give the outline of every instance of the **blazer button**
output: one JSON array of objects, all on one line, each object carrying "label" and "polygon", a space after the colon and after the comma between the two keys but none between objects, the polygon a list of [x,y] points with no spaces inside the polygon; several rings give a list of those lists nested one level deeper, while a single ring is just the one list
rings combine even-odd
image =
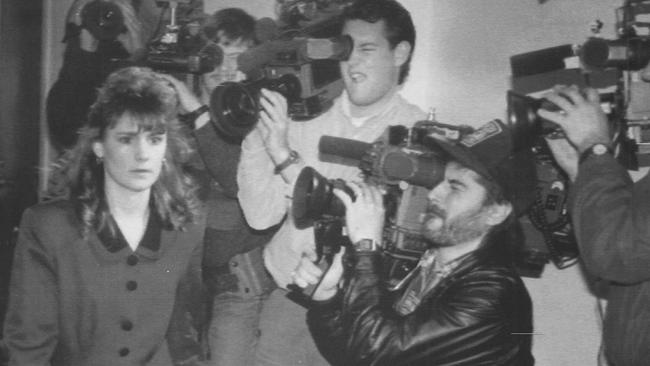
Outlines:
[{"label": "blazer button", "polygon": [[137,287],[137,282],[132,280],[126,283],[126,289],[130,291],[134,291]]},{"label": "blazer button", "polygon": [[127,264],[131,266],[134,266],[139,262],[139,258],[135,255],[129,255],[127,258]]},{"label": "blazer button", "polygon": [[133,329],[133,323],[129,320],[123,320],[121,323],[121,329],[125,331],[129,331]]},{"label": "blazer button", "polygon": [[122,358],[123,357],[127,356],[130,352],[131,351],[127,348],[126,347],[119,349],[119,354]]}]

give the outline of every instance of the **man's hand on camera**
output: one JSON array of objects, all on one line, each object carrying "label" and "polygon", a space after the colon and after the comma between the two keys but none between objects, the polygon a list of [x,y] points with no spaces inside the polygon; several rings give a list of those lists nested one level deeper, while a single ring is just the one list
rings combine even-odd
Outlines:
[{"label": "man's hand on camera", "polygon": [[[201,107],[202,105],[200,101],[189,89],[185,83],[168,74],[159,74],[172,85],[176,91],[181,109],[182,109],[181,113],[186,114],[194,111]],[[208,122],[210,118],[208,113],[204,113],[203,115],[198,116],[194,123],[194,128],[196,129],[200,128]]]},{"label": "man's hand on camera", "polygon": [[341,250],[334,257],[331,266],[327,269],[325,275],[322,270],[314,261],[314,259],[306,255],[302,256],[298,266],[295,270],[292,275],[294,283],[299,287],[304,288],[310,285],[319,284],[312,295],[312,299],[318,301],[325,301],[335,296],[338,290],[338,284],[343,274],[343,270],[342,257],[345,252],[345,248],[341,246]]},{"label": "man's hand on camera", "polygon": [[261,89],[260,103],[262,107],[262,111],[260,111],[260,122],[256,125],[258,129],[270,156],[276,165],[286,160],[289,156],[291,152],[288,141],[288,134],[289,118],[287,112],[288,108],[286,99],[279,93],[265,89]]},{"label": "man's hand on camera", "polygon": [[198,98],[189,90],[185,83],[168,74],[161,74],[159,75],[169,82],[173,86],[177,93],[180,105],[182,109],[182,113],[188,113],[194,111],[202,105]]},{"label": "man's hand on camera", "polygon": [[79,37],[80,41],[79,45],[82,50],[88,52],[96,52],[98,47],[99,42],[86,28],[81,28]]},{"label": "man's hand on camera", "polygon": [[351,182],[348,186],[354,192],[355,198],[354,202],[349,195],[340,189],[335,189],[333,192],[344,204],[346,208],[346,225],[349,239],[352,243],[356,243],[363,239],[369,239],[381,242],[383,228],[384,224],[385,210],[383,200],[383,193],[378,187],[364,183]]},{"label": "man's hand on camera", "polygon": [[545,98],[559,107],[560,111],[551,111],[540,109],[538,111],[539,116],[557,124],[564,130],[565,134],[571,143],[575,146],[580,154],[592,146],[599,143],[607,145],[611,145],[611,139],[607,117],[600,106],[600,99],[597,90],[589,88],[585,89],[584,94],[575,86],[556,86],[552,92],[545,94]]},{"label": "man's hand on camera", "polygon": [[559,167],[566,172],[571,182],[575,181],[578,172],[579,154],[575,147],[565,138],[558,138],[551,139],[547,138],[546,141]]},{"label": "man's hand on camera", "polygon": [[[81,14],[83,9],[91,0],[76,0],[70,7],[68,11],[67,20],[68,23],[73,23],[80,27],[81,27],[83,22]],[[90,52],[96,52],[98,45],[98,41],[87,29],[82,27],[80,31],[79,37],[80,43],[80,47],[83,51]]]}]

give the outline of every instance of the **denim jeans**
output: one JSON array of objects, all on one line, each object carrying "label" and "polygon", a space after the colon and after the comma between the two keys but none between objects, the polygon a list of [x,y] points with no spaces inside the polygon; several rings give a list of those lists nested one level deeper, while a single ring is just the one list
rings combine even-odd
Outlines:
[{"label": "denim jeans", "polygon": [[327,366],[327,362],[319,353],[308,329],[306,321],[306,309],[286,298],[287,291],[276,287],[263,303],[259,324],[260,334],[255,357],[255,366],[293,366],[297,365],[316,366]]},{"label": "denim jeans", "polygon": [[212,316],[208,332],[208,340],[210,351],[210,366],[252,366],[259,334],[258,326],[263,302],[267,299],[268,295],[250,296],[243,296],[238,292],[224,292],[213,297]]}]

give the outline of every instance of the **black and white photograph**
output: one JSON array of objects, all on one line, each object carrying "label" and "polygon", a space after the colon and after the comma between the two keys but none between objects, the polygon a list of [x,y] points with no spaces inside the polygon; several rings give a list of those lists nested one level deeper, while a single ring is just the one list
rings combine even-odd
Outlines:
[{"label": "black and white photograph", "polygon": [[2,0],[0,8],[0,366],[497,366],[649,366],[650,358],[650,0]]}]

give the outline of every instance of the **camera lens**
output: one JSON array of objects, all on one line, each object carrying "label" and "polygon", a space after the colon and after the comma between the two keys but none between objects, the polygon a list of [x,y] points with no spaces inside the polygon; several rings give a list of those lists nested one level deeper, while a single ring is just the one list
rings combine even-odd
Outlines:
[{"label": "camera lens", "polygon": [[352,197],[354,197],[353,192],[341,181],[330,181],[328,180],[311,167],[305,167],[300,173],[294,186],[292,210],[297,227],[306,227],[310,225],[315,221],[325,216],[336,217],[340,218],[345,216],[345,205],[332,193],[335,188],[342,189]]},{"label": "camera lens", "polygon": [[117,38],[119,34],[126,30],[124,23],[123,15],[119,7],[115,4],[107,1],[100,0],[96,0],[89,3],[84,6],[81,13],[82,21],[82,26],[88,30],[94,37],[100,40],[112,40]]},{"label": "camera lens", "polygon": [[301,91],[300,81],[296,75],[286,74],[278,78],[270,79],[266,78],[242,83],[228,82],[217,86],[211,94],[210,106],[213,119],[218,129],[227,136],[241,138],[247,135],[254,127],[259,118],[259,104],[260,90],[264,88],[281,93],[290,104],[300,99]]},{"label": "camera lens", "polygon": [[243,84],[232,82],[227,82],[216,87],[211,95],[210,106],[213,120],[220,131],[230,137],[242,138],[253,129],[258,119],[258,110],[257,95],[253,95]]}]

